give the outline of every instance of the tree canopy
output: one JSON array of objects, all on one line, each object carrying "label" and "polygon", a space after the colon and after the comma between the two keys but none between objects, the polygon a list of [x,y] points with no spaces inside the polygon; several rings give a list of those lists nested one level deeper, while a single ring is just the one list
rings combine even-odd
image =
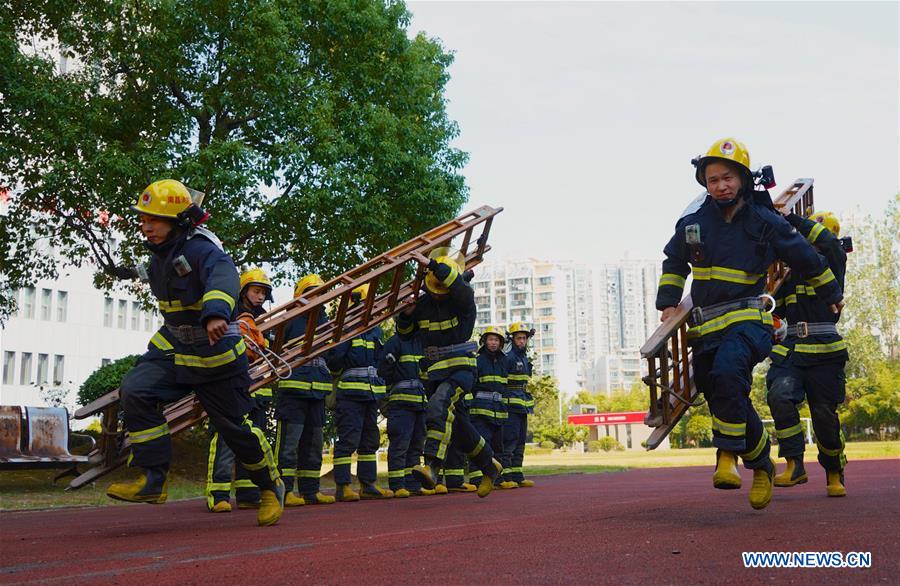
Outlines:
[{"label": "tree canopy", "polygon": [[[102,274],[142,254],[134,216],[128,209],[146,185],[161,178],[174,178],[207,195],[203,206],[213,215],[210,223],[238,264],[272,263],[276,280],[312,270],[326,274],[339,273],[455,215],[468,196],[460,171],[468,156],[449,145],[459,130],[446,114],[444,91],[453,56],[424,34],[408,37],[409,13],[401,2],[366,0],[181,0],[87,0],[80,2],[14,0],[0,10],[0,176],[12,195],[0,233],[5,288],[26,286],[38,278],[55,277],[60,264],[79,265],[90,259],[100,270],[97,284],[109,286],[112,279]],[[116,231],[126,238],[115,251],[108,239]],[[71,64],[66,72],[57,66],[61,55]],[[0,318],[8,308],[7,296],[0,300]]]}]

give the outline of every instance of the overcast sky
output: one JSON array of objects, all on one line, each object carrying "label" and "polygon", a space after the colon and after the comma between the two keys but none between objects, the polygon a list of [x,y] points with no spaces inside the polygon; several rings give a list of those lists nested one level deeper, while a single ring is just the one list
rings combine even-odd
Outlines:
[{"label": "overcast sky", "polygon": [[772,163],[779,184],[773,196],[797,177],[815,177],[817,208],[842,212],[858,205],[866,213],[880,213],[900,186],[898,2],[702,3],[410,2],[411,34],[422,30],[456,54],[447,91],[449,115],[461,125],[456,146],[470,153],[470,161],[463,172],[471,191],[468,209],[485,203],[505,208],[491,235],[497,257],[531,256],[599,263],[623,258],[659,258],[681,209],[703,189],[694,180],[690,160],[719,138],[732,135],[749,146],[752,167]]}]

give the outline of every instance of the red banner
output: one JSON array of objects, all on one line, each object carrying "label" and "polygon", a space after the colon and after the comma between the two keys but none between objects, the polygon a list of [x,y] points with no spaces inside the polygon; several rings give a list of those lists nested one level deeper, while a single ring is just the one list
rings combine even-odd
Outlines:
[{"label": "red banner", "polygon": [[606,413],[586,414],[568,415],[568,423],[575,425],[613,425],[633,423],[643,423],[645,412],[626,412],[622,413]]}]

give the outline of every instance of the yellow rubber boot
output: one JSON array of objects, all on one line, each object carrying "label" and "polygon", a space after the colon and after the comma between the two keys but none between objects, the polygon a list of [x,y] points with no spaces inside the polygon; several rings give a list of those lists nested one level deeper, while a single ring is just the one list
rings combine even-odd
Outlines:
[{"label": "yellow rubber boot", "polygon": [[775,476],[774,481],[774,486],[779,487],[789,487],[808,482],[808,476],[803,465],[802,457],[790,457],[786,459],[787,463],[785,471]]},{"label": "yellow rubber boot", "polygon": [[114,499],[129,502],[155,504],[164,504],[167,499],[167,473],[161,469],[146,469],[142,475],[132,482],[115,483],[110,485],[107,490],[107,496]]},{"label": "yellow rubber boot", "polygon": [[410,492],[412,496],[431,496],[436,494],[436,490],[432,490],[421,488],[419,490]]},{"label": "yellow rubber boot", "polygon": [[519,483],[512,481],[503,481],[496,486],[501,489],[508,490],[515,489],[519,487]]},{"label": "yellow rubber boot", "polygon": [[231,504],[227,501],[219,501],[210,509],[210,512],[215,513],[222,513],[231,512],[232,510]]},{"label": "yellow rubber boot", "polygon": [[464,492],[464,493],[477,491],[477,487],[472,484],[464,482],[464,483],[457,487],[451,487],[447,490],[450,492]]},{"label": "yellow rubber boot", "polygon": [[306,505],[315,505],[332,504],[336,502],[335,497],[321,493],[322,492],[317,492],[315,495],[302,497]]},{"label": "yellow rubber boot", "polygon": [[352,489],[350,485],[337,485],[336,492],[336,500],[342,502],[355,502],[360,500],[360,495],[354,491]]},{"label": "yellow rubber boot", "polygon": [[394,492],[389,489],[383,489],[373,484],[363,484],[360,491],[360,498],[363,500],[370,500],[389,499],[394,497]]},{"label": "yellow rubber boot", "polygon": [[844,476],[842,472],[836,471],[827,471],[826,478],[827,482],[826,489],[828,497],[846,497],[846,489],[844,483]]},{"label": "yellow rubber boot", "polygon": [[285,495],[284,504],[285,507],[297,507],[306,505],[305,499],[299,496],[292,492],[289,492]]},{"label": "yellow rubber boot", "polygon": [[404,488],[401,488],[394,492],[394,498],[409,498],[411,495],[410,491]]},{"label": "yellow rubber boot", "polygon": [[527,488],[534,487],[535,485],[534,481],[526,479],[524,479],[520,482],[518,482],[518,487]]},{"label": "yellow rubber boot", "polygon": [[480,498],[483,498],[489,495],[493,490],[495,481],[500,477],[503,467],[501,463],[492,457],[491,466],[492,469],[485,470],[482,478],[477,489],[477,493]]},{"label": "yellow rubber boot", "polygon": [[237,509],[242,510],[259,509],[261,505],[261,502],[245,501],[241,501],[237,503]]},{"label": "yellow rubber boot", "polygon": [[272,490],[260,490],[260,504],[257,518],[259,526],[270,526],[276,524],[283,514],[285,497],[285,486],[280,477],[275,480],[275,485]]},{"label": "yellow rubber boot", "polygon": [[752,507],[758,510],[766,508],[771,501],[773,489],[775,465],[773,460],[769,460],[770,465],[766,468],[753,470],[753,480],[749,495],[749,500]]},{"label": "yellow rubber boot", "polygon": [[714,488],[727,490],[741,488],[741,478],[738,472],[737,465],[737,457],[735,453],[722,450],[718,450],[716,467],[713,479]]},{"label": "yellow rubber boot", "polygon": [[445,484],[436,484],[434,487],[434,494],[439,495],[445,495],[449,493],[449,491]]},{"label": "yellow rubber boot", "polygon": [[421,485],[423,488],[432,489],[438,484],[438,465],[432,464],[420,465],[412,466],[411,473]]}]

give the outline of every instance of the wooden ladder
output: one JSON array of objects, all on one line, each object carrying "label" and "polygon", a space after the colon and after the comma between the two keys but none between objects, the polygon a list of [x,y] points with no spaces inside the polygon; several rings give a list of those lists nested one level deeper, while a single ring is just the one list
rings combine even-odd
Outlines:
[{"label": "wooden ladder", "polygon": [[[494,217],[504,209],[482,206],[420,235],[331,280],[301,297],[290,300],[259,317],[257,324],[262,333],[274,332],[274,342],[269,349],[284,362],[258,359],[250,365],[251,391],[271,384],[284,375],[288,365],[293,369],[322,354],[341,342],[351,339],[375,327],[413,303],[419,295],[424,273],[421,263],[432,250],[458,241],[457,249],[465,256],[467,269],[479,264],[490,249],[488,240]],[[78,489],[123,465],[127,459],[130,444],[120,419],[119,392],[117,388],[76,411],[75,418],[82,419],[95,415],[100,415],[102,433],[96,447],[89,455],[89,462],[92,467],[71,481],[67,489]],[[193,393],[166,406],[163,411],[173,435],[200,423],[207,416]],[[286,341],[285,328],[290,321],[304,315],[308,317],[306,330],[302,336]],[[369,285],[369,292],[364,303],[352,304],[352,291],[363,285]],[[328,311],[329,307],[335,307],[334,317],[321,325],[317,325],[319,315]]]}]

